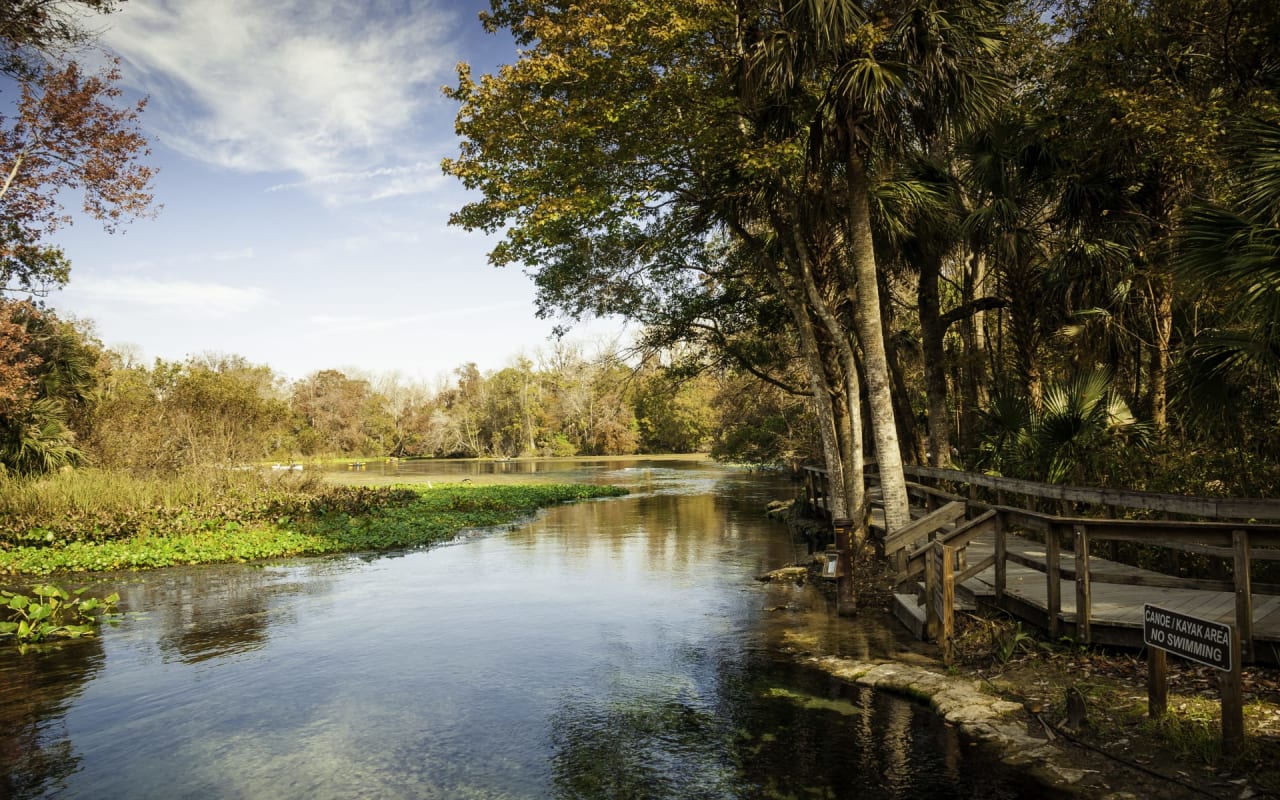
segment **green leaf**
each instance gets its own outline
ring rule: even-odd
[[[70,596],[66,591],[61,588],[54,585],[40,585],[33,590],[35,594],[42,597],[51,597],[63,600],[69,600]]]

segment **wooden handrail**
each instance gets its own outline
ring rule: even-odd
[[[924,478],[983,487],[988,489],[1046,499],[1195,516],[1217,520],[1280,520],[1280,500],[1261,498],[1222,498],[1041,483],[1028,480],[963,471],[914,465],[903,465],[904,474],[916,478]],[[804,467],[804,471],[825,474],[826,470],[819,467]]]
[[[1061,580],[1071,581],[1075,589],[1075,636],[1084,643],[1092,641],[1092,583],[1124,582],[1133,585],[1234,591],[1236,602],[1235,624],[1246,657],[1252,658],[1252,592],[1280,589],[1251,583],[1251,562],[1255,559],[1280,560],[1280,524],[1253,520],[1280,520],[1280,500],[1249,498],[1216,498],[1047,484],[984,474],[908,465],[903,473],[916,479],[969,485],[969,498],[936,487],[912,481],[908,490],[925,496],[931,510],[941,502],[964,501],[970,514],[980,510],[986,513],[963,528],[964,535],[943,538],[899,560],[901,578],[926,572],[927,582],[971,578],[990,565],[995,567],[995,592],[998,602],[1006,596],[1006,562],[1020,563],[1045,573],[1046,581],[1046,615],[1050,636],[1058,637],[1062,613]],[[1090,574],[1090,552],[1094,543],[1124,541],[1197,553],[1233,562],[1231,581],[1181,579],[1176,577],[1133,575],[1122,580]],[[1044,499],[1197,517],[1201,520],[1121,519],[1058,515],[1005,505],[1000,499],[1005,492]],[[957,573],[948,558],[946,570],[925,569],[933,547],[961,554],[971,538],[968,531],[980,527],[993,529],[996,553]],[[1008,549],[1006,537],[1010,528],[1032,529],[1044,534],[1045,561],[1021,557]],[[806,481],[818,491],[826,490],[826,469],[806,467]],[[976,497],[975,486],[997,491],[997,503],[982,502]],[[1072,537],[1068,563],[1062,564],[1061,536]],[[927,596],[940,589],[926,585]],[[940,590],[954,591],[954,585]]]
[[[1280,519],[1280,500],[1256,498],[1219,498],[1050,484],[986,474],[912,465],[905,465],[904,474],[917,478],[927,478],[979,486],[990,489],[1046,499],[1181,514],[1221,520]]]

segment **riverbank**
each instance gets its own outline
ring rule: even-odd
[[[952,666],[945,666],[935,646],[921,643],[887,658],[865,659],[842,657],[826,651],[823,638],[794,630],[782,648],[796,660],[842,680],[918,699],[976,741],[995,749],[1004,761],[1026,771],[1047,786],[1092,798],[1237,798],[1280,797],[1280,671],[1254,667],[1245,669],[1247,744],[1242,752],[1222,753],[1218,723],[1218,697],[1211,670],[1171,663],[1169,717],[1157,723],[1146,717],[1146,661],[1137,654],[1049,642],[999,617],[962,615]],[[885,625],[895,626],[885,591],[864,586],[860,615],[882,617]],[[818,579],[814,591],[829,589]]]
[[[262,481],[252,477],[230,476],[217,487],[200,484],[136,484],[119,477],[99,478],[89,500],[75,477],[60,477],[39,488],[23,487],[29,497],[9,497],[11,507],[0,540],[0,574],[21,578],[73,573],[149,569],[171,566],[233,562],[332,553],[410,548],[449,539],[463,530],[507,525],[541,508],[565,502],[626,494],[616,487],[580,484],[484,486],[453,484],[431,486],[359,487]],[[102,486],[110,482],[136,492],[122,503],[118,497],[108,500]]]

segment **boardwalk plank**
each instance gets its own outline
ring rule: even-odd
[[[1235,618],[1234,594],[1230,592],[1148,587],[1108,582],[1109,578],[1123,579],[1134,576],[1155,577],[1163,573],[1122,564],[1091,555],[1092,599],[1089,618],[1095,631],[1100,627],[1139,629],[1143,623],[1143,606],[1148,603],[1176,610],[1188,615],[1232,623]],[[1007,593],[1021,602],[1044,611],[1047,606],[1047,578],[1045,573],[1010,561],[1006,568]],[[1254,594],[1254,640],[1272,642],[1280,641],[1280,597]],[[1045,562],[1045,545],[1012,534],[1007,539],[1007,550],[1040,564]],[[963,585],[977,597],[990,598],[994,597],[994,569],[988,568]],[[1063,620],[1070,623],[1075,619],[1075,582],[1064,580],[1061,590]],[[970,563],[976,563],[995,552],[991,536],[982,536],[970,543],[968,556]],[[1063,565],[1072,566],[1070,553],[1064,553]]]

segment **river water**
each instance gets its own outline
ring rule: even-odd
[[[838,618],[814,589],[761,584],[753,576],[796,559],[785,527],[763,518],[765,502],[793,492],[786,480],[693,461],[543,463],[537,477],[622,484],[634,492],[627,498],[556,507],[508,530],[470,533],[449,544],[409,552],[171,570],[110,576],[130,617],[97,638],[21,655],[10,645],[0,650],[0,797],[119,798],[852,798],[1043,797],[918,705],[806,672],[780,653],[820,642],[823,649],[860,657],[910,651],[912,645],[877,615],[853,622]],[[350,478],[372,482],[531,473],[528,467],[471,463],[415,476],[413,465],[371,465]]]

